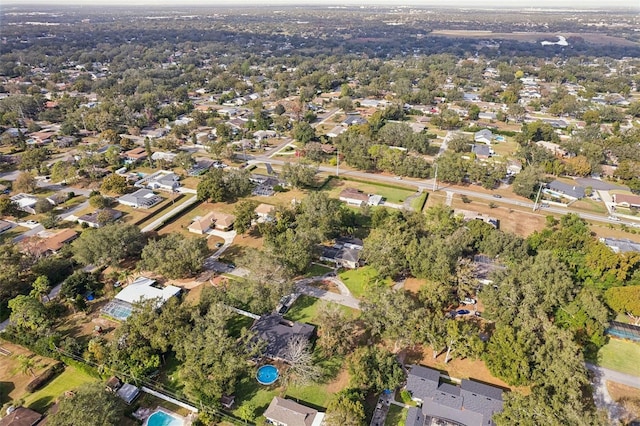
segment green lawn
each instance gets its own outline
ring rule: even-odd
[[[428,194],[427,192],[423,192],[421,195],[415,198],[411,201],[411,207],[416,211],[421,212],[425,205]]]
[[[640,377],[640,363],[637,361],[640,360],[640,343],[611,338],[608,343],[599,350],[598,355],[598,364],[603,367]]]
[[[407,417],[408,409],[402,407],[391,403],[384,425],[387,426],[404,426]]]
[[[321,307],[328,304],[335,305],[330,302],[323,301],[314,297],[304,295],[300,295],[291,307],[285,316],[285,318],[293,321],[317,325],[318,312]],[[355,315],[356,313],[353,309],[340,305],[336,305],[346,313]]]
[[[391,284],[391,279],[381,279],[375,269],[369,266],[365,266],[357,269],[349,270],[340,273],[339,277],[350,290],[354,297],[360,298],[367,292],[369,285],[374,284],[377,280],[381,280],[384,284]]]
[[[39,390],[25,397],[24,406],[39,412],[44,413],[49,406],[54,403],[56,399],[66,391],[74,389],[85,383],[97,381],[97,379],[68,365],[64,371],[45,386]]]
[[[236,386],[234,394],[236,396],[235,405],[236,409],[233,411],[234,415],[239,416],[239,407],[248,401],[255,409],[254,414],[255,416],[253,420],[256,421],[267,408],[274,396],[278,396],[280,394],[276,385],[268,386],[260,385],[253,375],[245,378]],[[256,423],[261,424],[261,422],[257,422]]]
[[[304,276],[307,277],[314,277],[321,276],[325,274],[333,271],[333,269],[319,264],[313,263],[307,270]]]

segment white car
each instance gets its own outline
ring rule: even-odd
[[[611,216],[613,215],[609,216],[608,215],[608,219],[614,221],[621,221],[621,219],[616,216]]]
[[[472,305],[476,304],[476,300],[471,298],[467,298],[469,297],[462,299],[461,303],[465,305]]]
[[[29,220],[25,222],[28,225],[33,226],[38,225],[38,222],[33,220]]]

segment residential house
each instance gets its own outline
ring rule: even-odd
[[[55,134],[52,130],[45,129],[37,132],[31,133],[28,137],[27,144],[34,144],[38,145],[45,144],[51,142],[52,138]]]
[[[13,228],[14,226],[13,224],[9,222],[4,220],[0,220],[0,234],[4,232]]]
[[[494,153],[490,146],[486,145],[473,144],[472,147],[472,153],[474,153],[478,159],[485,160],[491,157]]]
[[[337,148],[334,146],[330,144],[321,144],[321,149],[324,154],[333,154],[336,152]]]
[[[555,155],[561,157],[566,157],[568,154],[568,152],[558,144],[546,141],[537,141],[536,144],[537,145],[546,149],[551,152]]]
[[[640,208],[640,196],[629,194],[612,194],[613,200],[616,205],[629,208],[629,207]]]
[[[258,222],[272,221],[274,218],[275,208],[273,205],[262,203],[256,207],[255,212],[258,217]]]
[[[198,234],[205,234],[212,228],[223,231],[227,231],[231,230],[235,221],[235,216],[233,215],[212,211],[201,217],[196,217],[193,222],[189,225],[188,230],[191,232]]]
[[[346,131],[346,128],[342,126],[335,126],[335,127],[328,131],[326,134],[327,137],[332,138],[338,137],[339,135]]]
[[[122,155],[126,164],[133,164],[141,162],[147,159],[147,153],[145,147],[137,147],[133,149],[125,152]]]
[[[570,200],[577,200],[585,197],[585,189],[579,186],[565,183],[557,180],[555,180],[547,184],[547,186],[542,191],[547,194],[555,198],[566,198]]]
[[[11,197],[10,200],[16,205],[19,210],[32,214],[36,214],[34,207],[38,200],[36,196],[28,194],[23,193],[19,193]]]
[[[169,152],[165,152],[157,151],[158,152],[153,152],[151,159],[154,161],[159,161],[157,160],[165,161],[169,163],[172,163],[177,155],[177,154]]]
[[[488,145],[490,145],[492,141],[493,137],[493,136],[492,132],[488,129],[484,129],[474,133],[474,141],[477,142],[484,143]]]
[[[165,170],[161,170],[151,174],[136,182],[134,186],[141,188],[145,188],[155,190],[159,190],[171,192],[175,192],[180,187],[179,180],[179,176],[170,171]]]
[[[309,340],[314,336],[315,327],[308,324],[289,321],[284,319],[279,313],[265,314],[255,321],[251,328],[252,331],[256,333],[256,338],[262,340],[266,345],[263,352],[264,356],[273,360],[278,361],[289,362],[287,348],[290,340],[296,338],[301,338]]]
[[[187,172],[189,176],[198,176],[203,174],[213,166],[219,162],[205,158],[196,159],[196,162]]]
[[[497,228],[499,227],[499,219],[474,211],[467,210],[461,209],[454,209],[454,215],[461,215],[464,221],[476,220],[480,220]]]
[[[362,117],[358,114],[347,114],[347,117],[343,120],[341,124],[348,127],[355,125],[359,125],[366,124],[367,120]]]
[[[366,194],[356,189],[352,188],[346,188],[339,194],[339,199],[347,204],[360,207],[364,205],[376,206],[382,204],[383,200],[381,196],[374,194]]]
[[[67,244],[74,240],[78,237],[78,233],[71,229],[64,229],[57,232],[45,231],[40,232],[34,236],[23,238],[20,242],[21,251],[37,256],[45,256],[49,254],[55,254]]]
[[[255,132],[254,131],[253,136],[255,141],[259,143],[266,140],[270,138],[275,138],[277,134],[276,133],[275,131],[271,130],[259,130]]]
[[[116,200],[123,205],[135,208],[149,208],[154,206],[162,201],[162,197],[158,196],[151,190],[142,188],[132,193],[123,195]]]
[[[463,96],[463,100],[467,102],[480,102],[480,98],[479,94],[473,93],[464,93]]]
[[[42,418],[41,414],[35,411],[28,408],[22,407],[12,408],[7,410],[7,415],[0,419],[0,426],[33,426],[37,424]]]
[[[171,298],[180,294],[182,290],[178,287],[171,285],[163,286],[159,284],[155,280],[141,276],[125,287],[106,305],[101,309],[103,313],[118,320],[124,321],[130,316],[136,303],[140,303],[149,300],[155,300],[158,309]]]
[[[252,191],[252,195],[271,196],[275,193],[274,186],[285,186],[286,183],[275,177],[266,175],[258,174],[252,174],[250,177],[251,182],[256,185]]]
[[[430,426],[436,424],[450,424],[470,426],[487,426],[495,425],[492,419],[494,414],[503,411],[503,391],[499,388],[471,380],[463,379],[459,386],[441,381],[440,372],[433,369],[417,365],[412,365],[407,378],[406,389],[411,395],[412,399],[418,403],[419,407],[409,407],[405,423],[406,426]]]
[[[605,237],[598,240],[606,245],[615,253],[640,252],[640,243],[627,239],[619,239],[609,238]]]
[[[45,198],[48,202],[54,206],[61,204],[65,202],[69,199],[69,196],[67,192],[59,191]]]
[[[319,260],[332,263],[339,267],[354,269],[360,266],[360,261],[361,253],[364,247],[363,241],[357,238],[349,237],[340,237],[335,240],[335,245],[330,247],[326,246],[322,246],[322,253]]]
[[[497,114],[494,112],[480,112],[478,115],[478,119],[480,120],[493,121],[497,120]]]
[[[343,247],[330,247],[322,246],[322,253],[319,260],[323,261],[333,263],[337,266],[352,269],[354,269],[360,266],[360,260],[361,250]]]
[[[267,422],[277,426],[320,426],[323,422],[324,414],[314,409],[285,398],[275,396],[263,415],[267,420]]]
[[[85,224],[90,227],[94,228],[98,228],[106,224],[106,223],[114,221],[122,217],[122,212],[114,209],[107,208],[97,210],[93,213],[81,215],[77,220],[79,224]]]
[[[515,175],[521,172],[522,170],[522,165],[520,161],[514,160],[509,160],[507,164],[507,175]]]

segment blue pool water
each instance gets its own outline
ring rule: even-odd
[[[161,411],[156,411],[147,419],[146,424],[148,426],[183,426],[184,422],[180,419],[177,418],[171,415]]]
[[[257,374],[257,380],[260,384],[265,385],[270,385],[274,383],[278,379],[279,373],[276,367],[272,365],[264,365],[258,369]]]
[[[499,135],[497,136],[495,136],[496,141],[500,141],[501,142],[505,141],[505,138],[503,136]]]

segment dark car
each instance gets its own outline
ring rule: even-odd
[[[503,197],[499,194],[493,194],[493,197],[496,198],[501,198]]]
[[[456,311],[456,314],[459,315],[466,315],[470,314],[470,311],[468,310],[460,310]]]

